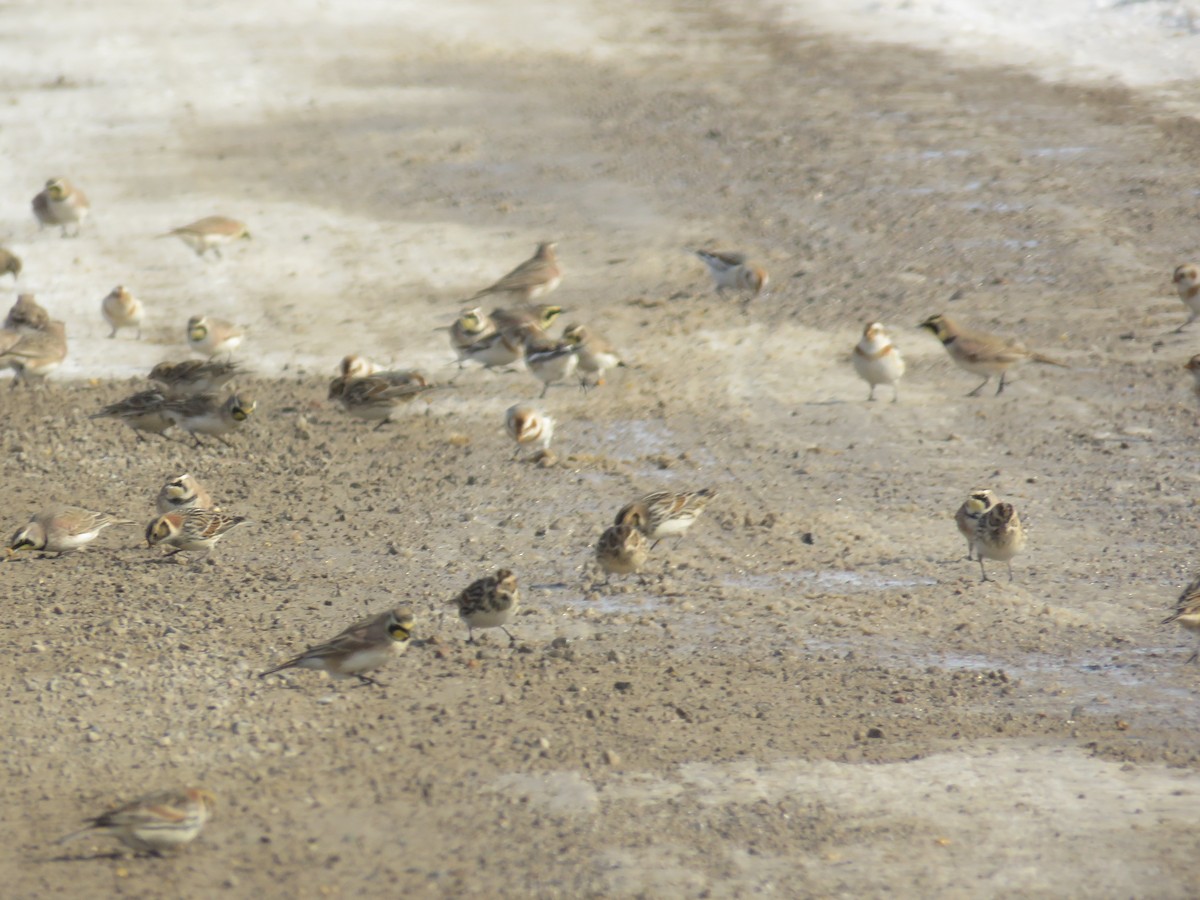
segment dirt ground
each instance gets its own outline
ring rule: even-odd
[[[1172,267],[1196,255],[1198,130],[1147,96],[1043,84],[1010,70],[957,70],[923,52],[830,42],[698,3],[554,4],[529,12],[526,43],[474,41],[470,15],[433,36],[361,3],[342,19],[317,6],[278,19],[223,2],[157,23],[181,42],[249,60],[232,87],[275,102],[218,116],[169,79],[169,43],[155,56],[178,109],[143,122],[120,102],[131,81],[116,72],[55,82],[54,65],[6,83],[11,167],[6,241],[26,258],[22,283],[54,311],[74,306],[72,364],[42,390],[0,390],[0,497],[10,530],[52,498],[135,519],[65,559],[22,558],[0,565],[4,775],[0,868],[5,897],[788,896],[1193,896],[1200,871],[1194,640],[1158,623],[1195,570],[1196,404],[1182,363],[1200,347],[1169,282]],[[466,296],[509,269],[544,238],[558,238],[566,277],[553,299],[622,348],[630,366],[590,393],[556,386],[542,403],[559,423],[554,467],[513,460],[502,412],[541,390],[529,374],[473,371],[377,432],[324,401],[335,361],[356,350],[448,380],[456,374],[444,332]],[[149,441],[90,413],[144,384],[128,374],[185,354],[181,323],[199,306],[251,324],[241,358],[259,374],[238,382],[260,405],[232,448]],[[54,845],[84,817],[151,788],[204,784],[221,804],[200,840],[172,859],[119,858],[104,839]],[[688,535],[657,547],[645,577],[599,587],[590,549],[619,506],[650,490],[707,486],[721,493]],[[368,613],[401,603],[415,609],[418,640],[367,689],[297,670],[261,681],[256,674]],[[198,476],[226,510],[253,520],[219,545],[214,564],[166,563],[140,540],[160,483],[183,470]],[[975,384],[916,323],[935,311],[1020,339],[1073,368],[1026,367],[1002,396],[964,397]],[[950,516],[968,492],[987,485],[1014,502],[1030,529],[1012,581],[982,583]],[[524,592],[515,648],[490,631],[473,647],[447,600],[498,565],[516,570]],[[51,158],[79,173],[97,210],[77,241],[35,231],[25,207]],[[848,359],[864,321],[883,320],[909,362],[898,403],[870,402]],[[212,211],[246,216],[256,237],[209,264],[148,235]],[[694,246],[740,247],[771,270],[772,292],[746,305],[713,294]],[[145,340],[105,341],[98,300],[124,277],[155,298]],[[113,135],[51,155],[53,130],[32,124],[38,106],[81,112],[71,136]],[[575,47],[549,9],[595,25],[593,44]],[[67,15],[61,29],[69,46],[89,25]]]

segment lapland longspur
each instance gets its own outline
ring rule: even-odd
[[[549,450],[554,432],[554,420],[537,408],[526,404],[515,404],[506,411],[505,424],[507,433],[517,444],[516,456],[525,447],[534,447],[544,452]]]
[[[626,367],[617,350],[609,343],[589,328],[573,324],[567,326],[563,333],[563,338],[577,346],[578,370],[586,374],[594,375],[596,386],[604,385],[604,374],[609,368]]]
[[[982,581],[988,581],[983,559],[989,559],[1007,562],[1010,582],[1013,578],[1011,559],[1024,549],[1026,542],[1026,536],[1018,515],[1012,504],[1005,502],[997,502],[980,517],[975,531],[974,546],[976,555],[981,567]]]
[[[156,499],[156,509],[159,515],[196,508],[203,509],[213,509],[214,505],[211,495],[189,472],[170,479],[161,488]]]
[[[104,319],[111,327],[110,338],[116,338],[119,328],[137,328],[137,338],[141,339],[141,325],[144,315],[144,304],[123,286],[118,285],[102,300],[101,311]]]
[[[0,275],[7,274],[12,274],[14,281],[19,278],[23,267],[21,258],[6,248],[0,247]]]
[[[560,284],[562,277],[562,272],[556,257],[556,242],[548,241],[539,243],[533,256],[519,265],[496,282],[472,295],[472,300],[491,294],[512,294],[526,301],[548,294]]]
[[[135,851],[159,855],[164,851],[178,849],[195,839],[215,812],[216,800],[211,792],[198,788],[160,791],[142,796],[129,803],[105,812],[89,820],[85,827],[58,840],[59,845],[71,841],[97,830],[107,833]]]
[[[198,447],[203,445],[199,438],[200,433],[213,437],[226,446],[233,447],[223,436],[240,427],[256,409],[256,401],[248,396],[239,394],[232,394],[222,402],[216,396],[209,394],[198,394],[185,397],[169,399],[164,406],[164,412],[173,423],[190,434]]]
[[[220,248],[237,240],[250,239],[251,235],[247,227],[243,222],[225,216],[209,216],[172,230],[160,237],[177,237],[186,244],[202,259],[210,249],[218,259],[222,256]]]
[[[108,513],[93,511],[73,506],[61,505],[48,508],[39,512],[13,535],[8,550],[9,557],[23,550],[32,550],[61,555],[79,550],[97,538],[103,530],[110,526],[132,524],[129,520],[120,518]]]
[[[711,487],[695,491],[657,491],[622,507],[613,524],[622,525],[628,522],[635,522],[644,535],[654,542],[650,547],[651,551],[663,538],[682,534],[687,531],[717,494]]]
[[[211,553],[217,543],[232,529],[248,521],[245,517],[231,515],[213,510],[194,507],[186,510],[170,512],[159,516],[150,522],[146,529],[146,540],[149,547],[164,543],[174,548],[165,556],[169,557],[185,551],[204,551],[205,558]]]
[[[955,513],[955,519],[958,529],[967,541],[968,554],[967,559],[973,560],[974,542],[976,531],[981,518],[997,501],[997,496],[989,489],[980,489],[972,492]]]
[[[91,418],[112,418],[123,422],[131,428],[140,441],[142,432],[162,436],[175,422],[166,412],[167,396],[159,390],[146,390],[134,394],[121,400],[108,405],[92,415]]]
[[[1182,627],[1190,631],[1200,632],[1200,578],[1195,578],[1182,592],[1170,615],[1159,623],[1164,625],[1173,623],[1177,623]],[[1188,664],[1195,662],[1200,656],[1200,648],[1187,659]]]
[[[1195,320],[1200,317],[1200,265],[1189,263],[1177,266],[1173,273],[1173,281],[1181,300],[1189,311],[1189,318],[1176,329],[1174,333],[1180,333]]]
[[[451,345],[458,356],[460,363],[465,359],[463,351],[475,343],[495,333],[496,327],[490,316],[484,314],[480,307],[463,310],[451,326],[439,326],[438,330],[448,330]]]
[[[876,385],[887,384],[893,388],[893,402],[898,401],[898,383],[905,371],[905,363],[898,350],[890,340],[881,324],[877,322],[870,322],[864,329],[862,337],[855,347],[852,358],[855,370],[860,377],[870,385],[868,400],[873,402]]]
[[[396,370],[359,378],[341,376],[331,380],[327,399],[337,402],[347,414],[370,421],[378,421],[375,431],[387,424],[400,406],[410,402],[418,396],[436,388],[427,382],[423,374],[415,370]]]
[[[1000,376],[996,394],[1000,395],[1006,384],[1006,374],[1010,368],[1028,361],[1065,368],[1071,367],[1067,364],[1028,349],[1016,341],[988,333],[964,329],[943,315],[932,315],[917,326],[927,329],[941,341],[952,359],[958,366],[971,373],[984,376],[984,381],[966,395],[976,397],[981,389],[996,375]]]
[[[165,362],[155,365],[149,374],[151,380],[161,385],[166,393],[175,398],[180,398],[216,392],[242,372],[239,365],[231,360],[187,360],[175,363]]]
[[[519,608],[519,591],[517,577],[511,570],[501,568],[492,574],[475,581],[454,598],[453,602],[457,605],[460,616],[468,626],[469,633],[468,642],[474,644],[473,630],[500,627],[509,638],[511,644],[516,642],[505,626],[512,620]]]
[[[241,343],[245,335],[245,330],[225,320],[207,316],[191,316],[187,324],[186,333],[187,341],[193,352],[209,357],[221,354],[231,354]]]
[[[43,379],[61,364],[66,357],[68,350],[64,323],[58,320],[50,320],[43,330],[22,330],[10,333],[8,337],[16,335],[15,339],[5,347],[0,354],[0,369],[11,368],[15,371],[14,385],[34,378]]]
[[[578,345],[568,340],[557,340],[546,337],[527,336],[524,349],[525,360],[527,368],[543,385],[543,389],[539,397],[544,397],[551,385],[570,378],[577,366]]]
[[[365,673],[381,666],[407,649],[414,627],[413,613],[409,608],[399,607],[355,623],[327,642],[320,644],[285,662],[260,674],[260,678],[294,667],[325,671],[335,678],[356,677],[363,684],[380,684]]]
[[[608,527],[602,534],[595,548],[595,554],[598,565],[606,573],[605,584],[609,583],[610,575],[639,574],[648,559],[649,551],[647,540],[642,531],[641,513],[639,509],[630,506],[626,514],[625,520]]]
[[[64,237],[68,236],[68,226],[75,225],[74,236],[79,234],[81,224],[90,211],[90,204],[85,194],[64,178],[52,178],[46,182],[45,187],[32,199],[32,209],[41,227],[50,226],[60,226]]]
[[[693,252],[707,267],[718,294],[722,294],[727,290],[733,290],[737,292],[749,292],[754,296],[760,295],[769,284],[769,276],[765,269],[750,262],[745,254],[729,252],[720,252],[699,250]]]

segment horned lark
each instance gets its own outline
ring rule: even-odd
[[[526,365],[531,373],[545,385],[539,397],[544,397],[551,384],[570,378],[577,366],[578,346],[571,341],[529,336],[526,340],[524,349]]]
[[[32,330],[20,332],[17,340],[0,352],[0,370],[11,367],[15,372],[13,385],[31,378],[43,379],[61,364],[67,354],[67,345],[64,322],[52,319],[43,331]]]
[[[188,360],[175,363],[165,362],[155,365],[149,374],[149,378],[162,386],[167,394],[177,398],[212,393],[218,390],[234,378],[240,371],[238,364],[230,360],[210,360]]]
[[[178,849],[195,839],[215,812],[216,800],[209,791],[197,787],[151,793],[90,819],[86,827],[59,839],[59,844],[74,840],[97,829],[107,833],[135,851],[159,855],[164,851]]]
[[[968,553],[967,560],[973,560],[974,541],[978,525],[981,518],[997,501],[995,494],[987,489],[980,489],[972,492],[955,513],[955,520],[960,533],[967,539]]]
[[[870,385],[868,400],[873,402],[876,385],[887,384],[893,387],[893,403],[898,399],[898,382],[905,371],[905,364],[899,352],[889,339],[881,324],[873,321],[865,327],[862,337],[855,347],[852,358],[855,370],[859,376]]]
[[[242,239],[250,239],[251,236],[246,225],[238,220],[222,216],[209,216],[173,230],[159,237],[177,237],[190,247],[202,259],[210,249],[218,259],[222,256],[220,247]]]
[[[75,225],[74,235],[78,235],[82,221],[90,212],[90,205],[84,193],[63,178],[52,178],[46,182],[44,189],[33,198],[32,205],[33,211],[41,226],[60,226],[64,237],[68,236],[68,226]]]
[[[605,584],[609,583],[610,575],[639,574],[648,557],[649,551],[646,538],[641,531],[640,513],[636,510],[630,510],[626,521],[609,527],[602,534],[597,544],[595,552],[597,562],[606,575]]]
[[[1178,266],[1173,272],[1173,280],[1181,300],[1189,311],[1189,318],[1176,329],[1174,333],[1179,333],[1194,321],[1200,317],[1200,266],[1191,263]]]
[[[595,375],[595,382],[597,386],[604,384],[604,373],[610,368],[626,366],[614,347],[590,329],[577,325],[570,325],[563,331],[563,338],[577,346],[578,370],[585,373]]]
[[[10,250],[0,247],[0,275],[5,274],[12,274],[15,282],[19,277],[22,270],[22,262],[20,258]]]
[[[201,509],[214,509],[214,503],[208,491],[188,472],[168,480],[161,488],[156,499],[156,509],[159,515],[196,508]]]
[[[1013,580],[1011,559],[1023,550],[1026,542],[1026,536],[1015,508],[1007,502],[997,502],[980,517],[975,531],[974,548],[981,567],[982,581],[989,581],[983,562],[985,558],[1006,562],[1008,566],[1009,580]]]
[[[232,515],[208,509],[194,507],[189,509],[162,514],[150,522],[146,529],[146,541],[150,548],[162,542],[175,548],[165,556],[169,557],[185,551],[204,551],[206,557],[215,546],[230,530],[247,521],[245,517]]]
[[[473,630],[500,627],[509,638],[510,643],[515,643],[515,639],[504,626],[510,622],[517,612],[519,604],[519,592],[517,578],[513,572],[507,569],[499,569],[493,574],[476,580],[451,601],[457,604],[460,616],[468,626],[469,632],[468,643],[474,643]]]
[[[527,335],[532,333],[540,336],[545,334],[555,320],[563,311],[561,307],[550,304],[525,304],[508,308],[497,308],[490,314],[490,320],[497,330],[520,330]]]
[[[495,333],[496,327],[490,316],[483,313],[479,306],[463,311],[451,326],[440,326],[437,330],[448,330],[451,346],[455,351],[461,364],[466,358],[464,351],[477,342]]]
[[[1014,366],[1029,361],[1065,368],[1071,367],[1064,363],[1028,349],[1016,341],[983,332],[971,331],[959,327],[956,323],[942,315],[932,315],[917,327],[926,328],[942,342],[954,362],[968,372],[984,376],[984,381],[966,396],[976,396],[995,374],[1001,376],[996,395],[1001,393],[1006,383],[1006,372]]]
[[[562,278],[562,273],[557,261],[555,250],[557,246],[555,242],[543,242],[538,244],[535,254],[492,285],[477,292],[471,299],[477,299],[486,295],[503,293],[515,295],[526,301],[548,294],[558,286]]]
[[[524,334],[519,330],[496,331],[465,347],[459,349],[460,360],[477,362],[486,368],[501,368],[511,365],[520,360],[524,352]]]
[[[140,440],[143,432],[162,436],[174,423],[166,411],[167,398],[162,392],[155,390],[145,390],[104,407],[90,418],[113,418],[124,422],[133,430]]]
[[[360,354],[351,354],[344,357],[339,363],[338,370],[340,375],[347,378],[361,378],[381,372],[381,367]]]
[[[313,647],[298,656],[261,674],[261,678],[291,667],[297,667],[325,671],[335,678],[357,677],[361,684],[380,684],[363,673],[379,667],[406,650],[414,627],[414,616],[409,608],[399,607],[355,623],[327,642]]]
[[[1177,622],[1180,626],[1190,631],[1200,632],[1200,577],[1192,581],[1184,590],[1180,596],[1171,614],[1160,623],[1164,625]],[[1187,663],[1195,662],[1200,656],[1199,649],[1188,658]]]
[[[517,444],[516,456],[520,453],[523,447],[535,447],[543,451],[549,450],[554,431],[554,420],[537,408],[524,404],[516,404],[506,411],[505,423],[507,433]]]
[[[102,301],[102,315],[112,329],[109,338],[115,338],[119,329],[125,327],[137,329],[137,338],[141,339],[141,324],[144,314],[144,305],[125,286],[116,286]]]
[[[331,381],[327,398],[336,402],[349,414],[369,421],[377,421],[376,430],[388,423],[401,405],[411,402],[414,398],[435,388],[427,382],[423,374],[414,370],[397,370],[360,378],[341,376]]]
[[[615,518],[614,525],[635,522],[644,535],[655,542],[651,549],[662,539],[669,536],[681,536],[687,531],[717,493],[714,489],[706,488],[697,491],[675,492],[660,491],[649,494],[621,509]]]
[[[45,331],[52,320],[48,312],[36,302],[34,294],[24,293],[19,294],[16,301],[7,314],[3,327],[10,330],[19,331],[26,331],[30,330]]]
[[[733,290],[737,292],[750,292],[756,297],[769,285],[769,276],[765,269],[749,262],[747,257],[740,253],[704,251],[700,250],[693,253],[706,264],[718,294],[723,294],[725,290]]]
[[[246,395],[232,394],[222,403],[212,394],[201,394],[167,400],[163,410],[174,424],[191,434],[197,446],[204,446],[199,437],[200,433],[211,436],[227,446],[232,446],[223,436],[240,427],[256,408],[256,401]]]
[[[186,335],[189,346],[193,351],[205,356],[212,357],[222,353],[231,354],[241,343],[245,334],[244,330],[227,321],[207,316],[192,316],[187,323]]]
[[[133,524],[128,520],[122,519],[107,513],[90,511],[79,507],[61,505],[48,508],[38,513],[12,536],[8,550],[9,557],[26,549],[61,555],[80,549],[98,537],[105,528],[115,525]]]

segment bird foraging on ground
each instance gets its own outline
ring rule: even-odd
[[[377,681],[364,674],[381,666],[407,649],[414,627],[414,619],[411,609],[399,607],[355,623],[328,641],[310,648],[301,654],[260,674],[260,679],[288,668],[304,668],[323,671],[335,678],[356,677],[362,685],[380,685]]]
[[[1200,578],[1195,578],[1182,592],[1170,615],[1161,621],[1163,625],[1177,623],[1187,630],[1200,633]],[[1187,659],[1188,664],[1195,662],[1200,656],[1200,648]]]
[[[535,447],[543,452],[548,451],[554,434],[554,420],[539,409],[526,404],[516,404],[506,411],[505,423],[507,434],[518,444],[514,456],[519,455],[523,447]]]
[[[195,508],[206,509],[213,509],[214,505],[211,495],[189,472],[170,479],[164,483],[156,498],[156,510],[161,515]]]
[[[727,290],[738,292],[749,292],[753,297],[761,294],[769,284],[769,276],[765,269],[750,262],[747,256],[741,253],[698,250],[693,252],[707,267],[717,292],[720,296]]]
[[[51,178],[45,184],[44,189],[33,198],[32,205],[33,212],[41,227],[50,226],[61,226],[63,237],[78,236],[82,222],[90,212],[90,203],[84,193],[64,178]],[[69,233],[68,228],[74,224],[74,233]]]
[[[598,565],[606,573],[605,584],[607,586],[612,575],[639,574],[648,559],[649,549],[646,538],[642,531],[641,510],[635,506],[626,507],[624,519],[609,527],[603,532],[595,548],[595,555]]]
[[[118,285],[102,300],[101,311],[104,319],[112,327],[109,338],[116,338],[119,328],[137,328],[137,339],[141,339],[141,325],[144,315],[144,304],[123,286]]]
[[[239,240],[250,239],[251,235],[247,227],[243,222],[225,216],[210,216],[174,229],[160,237],[177,237],[186,244],[202,259],[210,249],[217,258],[222,258],[220,247]]]
[[[620,509],[613,524],[619,525],[632,520],[646,537],[655,542],[651,549],[662,539],[669,536],[681,536],[689,529],[708,504],[718,494],[714,489],[707,488],[695,491],[673,492],[662,491],[649,494]]]
[[[192,351],[210,358],[222,354],[231,354],[241,343],[245,335],[245,330],[225,320],[208,316],[191,316],[188,321],[186,331],[186,339]]]
[[[376,430],[388,423],[399,408],[421,395],[435,389],[436,385],[429,384],[421,372],[414,370],[395,370],[358,378],[346,376],[339,376],[331,381],[327,398],[339,404],[347,414],[370,421],[377,421]]]
[[[972,492],[955,513],[955,520],[960,533],[967,539],[968,553],[967,559],[973,561],[974,541],[979,522],[982,517],[997,501],[996,495],[989,489],[980,489]]]
[[[458,607],[460,616],[468,626],[469,632],[468,643],[475,643],[472,632],[476,629],[499,628],[509,637],[510,644],[515,643],[515,639],[505,627],[515,615],[519,606],[519,589],[516,575],[510,570],[502,568],[491,574],[473,582],[452,600]]]
[[[1020,519],[1012,504],[1005,502],[998,502],[991,507],[980,517],[975,531],[974,544],[975,553],[981,567],[982,581],[988,581],[983,559],[989,559],[1006,562],[1009,574],[1009,581],[1013,580],[1011,560],[1025,548],[1026,536]]]
[[[146,390],[134,394],[119,401],[107,405],[96,413],[92,414],[91,418],[111,418],[122,421],[132,429],[139,440],[144,440],[141,434],[146,433],[162,436],[175,423],[166,411],[168,399],[164,393],[158,390]]]
[[[231,515],[213,510],[193,507],[189,509],[167,513],[159,516],[149,523],[146,530],[146,540],[149,548],[162,543],[175,548],[163,558],[174,556],[184,551],[204,551],[204,559],[212,552],[218,542],[232,529],[248,521],[245,517]]]
[[[22,270],[22,260],[14,253],[6,248],[0,247],[0,275],[7,274],[11,274],[15,282],[19,278]]]
[[[231,360],[207,360],[187,360],[175,363],[165,362],[155,365],[149,374],[149,378],[163,387],[163,391],[175,399],[216,392],[241,372],[239,365]]]
[[[563,333],[563,338],[577,346],[578,371],[595,376],[594,385],[599,386],[604,384],[604,374],[609,368],[626,367],[617,350],[608,342],[589,328],[575,324],[567,326]]]
[[[951,358],[958,366],[971,373],[984,376],[984,381],[966,396],[977,396],[980,390],[996,375],[1000,377],[996,394],[1000,395],[1006,384],[1006,374],[1010,368],[1029,361],[1070,369],[1068,364],[1027,349],[1016,341],[988,333],[965,329],[952,320],[942,315],[932,315],[917,326],[927,329],[941,341]]]
[[[165,415],[176,425],[190,434],[197,446],[203,446],[198,435],[204,434],[215,438],[227,447],[233,447],[224,436],[241,427],[257,407],[256,400],[246,395],[232,394],[222,402],[216,396],[209,394],[197,394],[168,400],[163,407]]]
[[[9,558],[24,549],[57,554],[56,558],[81,549],[98,537],[103,530],[111,526],[133,524],[129,521],[110,514],[67,505],[58,505],[44,509],[33,516],[27,524],[18,529],[10,541],[8,551]]]
[[[107,833],[135,851],[160,855],[165,851],[179,849],[196,838],[215,811],[216,801],[213,793],[199,788],[160,791],[142,796],[131,802],[105,812],[89,820],[84,828],[60,838],[57,843],[62,844],[96,831]]]

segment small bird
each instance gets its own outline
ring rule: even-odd
[[[61,226],[63,238],[68,236],[68,226],[75,225],[74,236],[78,236],[81,223],[90,211],[90,204],[85,194],[64,178],[52,178],[45,183],[45,188],[32,199],[32,209],[41,226]]]
[[[514,456],[519,455],[523,447],[529,446],[537,448],[544,453],[549,450],[554,431],[554,420],[539,409],[525,404],[515,404],[506,411],[505,423],[507,434],[518,444]]]
[[[282,664],[260,674],[262,678],[288,668],[295,667],[324,671],[336,678],[358,677],[360,684],[382,685],[364,673],[379,667],[406,650],[414,627],[413,613],[409,608],[399,607],[355,623],[330,640],[314,647]]]
[[[1173,274],[1173,281],[1181,300],[1188,309],[1190,314],[1187,320],[1176,329],[1174,333],[1179,333],[1194,321],[1200,317],[1200,265],[1188,263],[1176,267]]]
[[[126,287],[118,285],[102,301],[102,315],[112,329],[109,338],[115,338],[119,329],[124,327],[137,328],[137,339],[141,339],[141,324],[144,314],[144,305]]]
[[[451,346],[459,357],[460,363],[464,358],[463,350],[475,343],[495,333],[496,327],[490,316],[484,314],[479,306],[463,311],[451,326],[440,326],[437,330],[448,330]]]
[[[714,489],[707,488],[695,491],[675,492],[660,491],[649,494],[620,509],[613,524],[620,525],[630,521],[635,522],[645,536],[654,541],[651,550],[662,539],[669,536],[681,536],[687,531],[717,493]]]
[[[877,322],[870,322],[864,329],[862,337],[855,347],[852,356],[855,372],[870,385],[868,400],[873,402],[875,387],[880,384],[887,384],[893,387],[893,403],[898,399],[898,382],[905,371],[905,363],[898,350],[891,342],[881,324]]]
[[[1199,401],[1200,399],[1200,354],[1196,354],[1189,359],[1187,363],[1185,363],[1183,367],[1190,372],[1193,377],[1194,381],[1192,388],[1194,394]]]
[[[36,302],[35,295],[27,293],[19,294],[16,301],[7,314],[3,327],[8,330],[21,331],[33,330],[40,331],[45,331],[52,320],[48,312]]]
[[[625,521],[610,526],[602,534],[595,548],[596,560],[602,570],[606,573],[605,584],[609,583],[611,575],[639,574],[648,559],[649,549],[646,538],[641,531],[643,524],[639,510],[632,508],[627,512]]]
[[[1180,596],[1171,614],[1160,623],[1164,625],[1177,622],[1181,626],[1189,631],[1200,632],[1200,578],[1196,578],[1186,587]],[[1196,650],[1187,660],[1188,664],[1195,662],[1200,656],[1200,650]]]
[[[209,394],[199,394],[180,398],[169,399],[164,406],[164,411],[174,424],[191,434],[197,446],[203,446],[198,435],[203,434],[214,437],[224,445],[233,447],[223,436],[242,426],[256,408],[256,401],[246,395],[232,394],[221,403],[216,396]]]
[[[222,258],[220,247],[242,239],[250,239],[251,235],[246,225],[238,220],[222,216],[210,216],[174,229],[160,237],[177,237],[190,247],[201,259],[211,249],[217,258]]]
[[[515,639],[504,626],[510,622],[517,612],[519,604],[519,592],[517,578],[511,570],[501,568],[491,575],[476,580],[452,600],[458,607],[460,616],[468,626],[469,632],[468,643],[474,644],[473,629],[500,627],[509,638],[510,644],[515,643]]]
[[[491,294],[512,294],[526,301],[548,294],[558,286],[562,279],[562,273],[556,258],[556,242],[549,241],[538,244],[534,255],[497,281],[473,295],[472,300]]]
[[[231,515],[209,509],[193,507],[189,509],[162,514],[150,522],[146,529],[146,540],[149,548],[162,542],[176,548],[164,556],[169,557],[185,551],[205,551],[203,559],[210,554],[215,546],[229,531],[248,520],[244,517]]]
[[[395,370],[359,378],[340,376],[330,382],[328,399],[337,402],[347,414],[370,421],[377,421],[376,430],[388,423],[401,405],[411,402],[416,397],[438,387],[428,383],[423,374],[415,370]]]
[[[974,539],[980,518],[997,502],[997,496],[989,489],[980,489],[972,492],[955,513],[955,520],[960,533],[967,539],[968,553],[967,560],[973,560]]]
[[[574,372],[578,363],[577,354],[579,349],[578,345],[567,340],[530,336],[526,337],[524,351],[526,366],[533,375],[543,383],[543,389],[539,397],[544,397],[551,385],[559,381],[568,379]]]
[[[52,319],[43,330],[29,330],[17,332],[18,338],[0,352],[0,369],[11,368],[15,373],[12,387],[31,378],[43,379],[61,364],[68,352],[64,322]],[[7,342],[5,338],[0,338],[0,345]]]
[[[132,429],[140,441],[142,432],[162,436],[174,423],[166,411],[167,397],[163,392],[156,390],[146,390],[134,394],[121,400],[108,405],[92,415],[91,418],[111,418],[122,421]]]
[[[5,274],[12,274],[15,282],[19,278],[23,267],[21,259],[11,251],[0,246],[0,275]]]
[[[975,531],[974,544],[975,553],[981,567],[982,581],[988,581],[984,564],[984,558],[1007,562],[1010,580],[1013,580],[1011,562],[1012,558],[1022,551],[1026,543],[1026,536],[1018,515],[1012,504],[1005,502],[997,502],[980,517]]]
[[[576,345],[577,349],[578,370],[595,376],[595,386],[604,385],[604,374],[608,369],[626,366],[614,347],[590,329],[580,325],[568,325],[563,334],[564,339]]]
[[[964,329],[943,315],[933,315],[918,325],[934,334],[943,344],[952,359],[958,366],[971,373],[984,376],[984,381],[966,396],[976,396],[995,374],[1000,376],[997,395],[1002,392],[1006,383],[1006,372],[1014,366],[1029,361],[1065,368],[1071,367],[1067,364],[1027,349],[1018,342],[992,334]]]
[[[515,329],[494,332],[467,346],[459,349],[459,360],[476,362],[489,369],[510,366],[522,358],[525,344],[523,330]]]
[[[171,479],[164,483],[156,498],[156,509],[159,515],[191,509],[213,509],[214,505],[211,495],[189,472]]]
[[[349,378],[361,378],[381,372],[382,368],[369,359],[359,354],[351,354],[344,357],[339,363],[338,370],[341,376]]]
[[[187,341],[193,352],[210,357],[223,353],[230,354],[239,346],[246,334],[243,329],[227,321],[207,316],[192,316],[188,322],[186,332]]]
[[[134,851],[161,855],[163,851],[178,849],[195,839],[215,812],[216,800],[211,792],[198,788],[160,791],[142,796],[129,803],[103,813],[89,820],[86,827],[60,838],[57,843],[62,844],[76,839],[95,830],[106,832]]]
[[[760,295],[769,283],[769,276],[765,269],[750,263],[745,255],[740,253],[706,251],[692,251],[708,268],[718,294],[730,289],[739,292],[751,292],[753,296]]]
[[[497,330],[507,331],[518,330],[527,335],[532,333],[541,336],[545,335],[553,322],[564,311],[561,307],[550,304],[525,304],[509,308],[496,308],[490,315],[489,319]]]
[[[149,374],[149,379],[159,384],[170,397],[178,398],[216,392],[241,372],[239,365],[231,360],[210,360],[187,360],[175,363],[165,362],[155,365]]]
[[[125,520],[108,513],[93,511],[74,506],[58,505],[40,511],[13,535],[8,550],[9,558],[22,550],[31,550],[57,554],[56,558],[82,548],[98,537],[103,530],[110,526],[132,524],[129,520]]]

